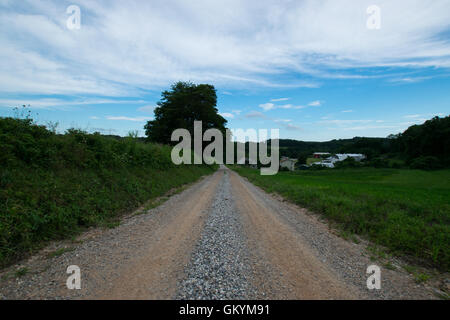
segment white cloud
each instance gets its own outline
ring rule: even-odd
[[[430,79],[432,77],[404,77],[402,78],[398,78],[390,79],[389,82],[400,83],[413,83],[422,82],[422,81]]]
[[[90,105],[115,104],[140,104],[144,102],[143,100],[122,100],[110,99],[92,98],[72,100],[67,100],[56,98],[24,98],[22,99],[0,99],[0,107],[15,107],[25,105],[32,109],[64,109],[67,107]]]
[[[321,106],[321,101],[320,101],[316,100],[318,101],[313,101],[308,104],[308,106],[314,106],[312,107]]]
[[[345,125],[353,124],[358,123],[369,123],[374,121],[372,120],[341,120],[336,119],[332,120],[322,120],[317,122],[319,123],[326,124]]]
[[[344,113],[351,113],[354,111],[352,110],[344,110],[340,112]]]
[[[218,114],[225,118],[228,118],[233,119],[234,117],[235,116],[231,113],[220,113]]]
[[[259,107],[261,108],[265,111],[268,111],[276,109],[303,109],[307,107],[308,106],[296,105],[290,104],[280,105],[276,105],[272,103],[268,102],[270,103],[260,104]],[[314,103],[312,104],[307,105],[309,106],[316,106]]]
[[[243,110],[239,110],[235,109],[236,110],[232,110],[232,114],[233,113],[237,115],[240,115],[242,111]]]
[[[414,114],[412,115],[405,115],[404,118],[418,118],[422,116],[423,115],[418,114]]]
[[[284,126],[287,130],[296,131],[301,131],[302,129],[302,128],[293,124],[289,123],[285,124]]]
[[[274,122],[279,123],[285,123],[292,122],[292,120],[290,119],[275,119]]]
[[[248,113],[245,115],[245,118],[265,118],[265,115],[262,113],[257,111],[253,111]]]
[[[277,99],[271,99],[271,102],[276,102],[287,101],[290,99],[288,98],[279,98]]]
[[[264,110],[264,111],[268,111],[274,109],[275,107],[276,106],[272,103],[264,103],[266,104],[261,104],[258,106]]]
[[[294,1],[264,0],[256,2],[245,2],[236,0],[196,1],[173,0],[167,2],[78,0],[82,15],[81,30],[71,31],[65,27],[67,1],[1,1],[0,22],[0,92],[55,94],[95,94],[109,96],[138,95],[143,90],[158,89],[180,79],[189,79],[195,82],[212,82],[223,87],[240,88],[244,86],[297,87],[317,87],[319,78],[364,78],[372,76],[363,70],[369,67],[433,67],[450,68],[450,42],[445,39],[445,33],[450,26],[450,1],[396,0],[378,0],[377,4],[382,8],[382,29],[375,31],[366,29],[366,8],[374,1],[370,0],[312,1]],[[271,76],[291,72],[310,75],[313,79],[306,81],[277,81]],[[400,81],[410,82],[418,79],[410,77],[397,77]],[[356,75],[353,68],[360,68]]]
[[[148,113],[152,113],[152,115],[155,109],[157,107],[153,105],[148,105],[146,106],[145,106],[138,108],[138,111]]]
[[[126,121],[141,122],[145,122],[149,120],[151,120],[154,118],[144,117],[135,117],[117,116],[108,116],[105,118],[109,120],[120,121]]]

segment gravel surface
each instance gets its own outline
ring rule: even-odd
[[[180,283],[176,299],[192,299],[199,300],[210,299],[214,300],[225,299],[251,299],[256,296],[251,277],[252,273],[250,266],[249,255],[245,237],[242,228],[241,215],[236,211],[230,190],[229,173],[225,173],[217,190],[215,199],[210,209],[200,241],[194,250],[190,264],[186,270],[186,278]]]

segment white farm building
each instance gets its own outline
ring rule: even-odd
[[[322,161],[313,163],[313,165],[321,165],[330,168],[334,168],[336,162],[344,161],[348,158],[352,158],[359,162],[363,160],[367,157],[366,156],[362,154],[336,154],[327,158]]]

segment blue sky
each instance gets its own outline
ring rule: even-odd
[[[253,1],[103,1],[81,0],[74,1],[0,0],[0,116],[13,115],[12,107],[29,103],[39,123],[59,122],[59,130],[75,127],[89,131],[125,135],[132,130],[139,130],[142,136],[144,123],[150,119],[162,91],[178,80],[214,84],[218,93],[218,110],[228,121],[229,128],[280,129],[280,137],[311,141],[321,141],[358,136],[385,136],[403,131],[410,125],[423,122],[431,117],[449,115],[450,105],[450,0],[428,2],[416,0],[273,1],[269,0]],[[81,9],[81,28],[77,31],[68,29],[66,7],[75,4]],[[367,29],[367,9],[371,4],[380,7],[380,29]]]

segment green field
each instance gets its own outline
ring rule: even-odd
[[[275,192],[296,203],[324,216],[345,231],[361,235],[369,239],[374,243],[386,246],[393,254],[413,256],[442,269],[448,270],[450,266],[450,170],[430,171],[369,168],[294,172],[281,172],[274,176],[261,176],[257,170],[233,165],[234,170],[268,192]]]
[[[309,157],[311,158],[307,158],[306,164],[308,165],[312,165],[310,164],[318,162],[322,161],[322,159],[315,158]]]

